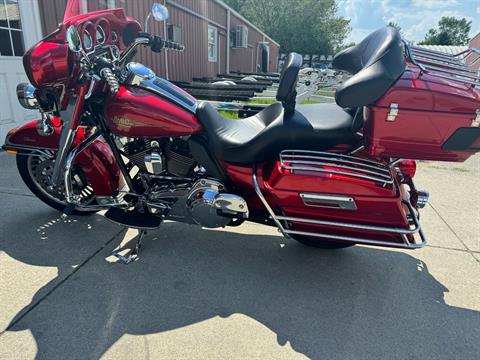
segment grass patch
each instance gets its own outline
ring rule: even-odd
[[[238,112],[222,110],[219,111],[219,112],[222,116],[233,119],[239,119],[238,114]]]
[[[276,100],[270,100],[264,99],[266,100],[260,99],[252,99],[254,100],[250,100],[246,103],[251,104],[273,104],[277,102]]]
[[[320,102],[308,99],[305,100],[300,103],[303,104],[317,104]]]

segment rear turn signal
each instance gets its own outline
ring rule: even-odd
[[[416,172],[416,162],[413,160],[402,160],[397,163],[397,166],[404,178],[410,178],[410,179],[414,177]]]

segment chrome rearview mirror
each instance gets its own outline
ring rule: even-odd
[[[167,8],[163,5],[159,3],[153,3],[150,13],[147,16],[145,20],[144,27],[144,31],[148,33],[148,21],[153,14],[153,18],[157,21],[164,21],[168,19],[169,17],[169,12]]]
[[[71,51],[77,53],[81,52],[82,49],[80,36],[76,28],[72,25],[67,29],[66,35],[68,44]]]
[[[153,16],[156,21],[164,21],[168,19],[169,18],[169,14],[168,10],[164,5],[157,3],[153,3],[152,7],[151,12]]]

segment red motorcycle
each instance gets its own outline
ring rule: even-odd
[[[122,8],[82,13],[82,4],[76,0],[69,0],[63,24],[57,30],[27,51],[23,58],[25,69],[31,84],[20,84],[17,89],[18,98],[23,107],[39,109],[42,118],[9,131],[3,149],[16,155],[18,169],[27,186],[42,201],[67,215],[71,213],[87,214],[108,208],[105,216],[114,222],[141,230],[138,243],[146,230],[156,228],[166,219],[197,224],[208,228],[238,226],[247,220],[277,227],[282,234],[310,246],[325,248],[342,248],[358,243],[411,249],[425,246],[426,240],[419,222],[418,210],[427,204],[428,192],[415,189],[413,181],[417,159],[462,162],[480,149],[480,78],[464,59],[476,49],[452,56],[408,45],[394,28],[383,28],[373,33],[360,43],[337,54],[333,66],[353,75],[336,90],[336,104],[296,105],[296,82],[303,58],[294,52],[288,56],[280,79],[276,102],[254,116],[239,120],[224,119],[208,102],[200,102],[168,81],[158,77],[147,67],[132,60],[139,46],[150,47],[155,53],[165,49],[182,51],[183,46],[149,34],[133,19],[126,17]],[[161,5],[155,3],[150,14],[157,20],[166,20],[169,11]],[[129,262],[137,256],[138,247],[122,261]]]

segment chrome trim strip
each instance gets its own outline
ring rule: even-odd
[[[345,210],[357,210],[357,207],[353,197],[345,196],[324,194],[310,193],[300,193],[300,197],[302,198],[303,202],[306,206],[324,208],[330,209]]]
[[[46,151],[52,151],[52,152],[57,149],[55,149],[39,147],[19,146],[15,145],[4,145],[5,150],[11,150],[9,149],[15,150],[26,151],[29,153],[28,154],[40,156],[45,156],[49,158],[53,158],[53,155],[49,153],[46,153]],[[37,152],[40,154],[35,154],[35,152]]]

